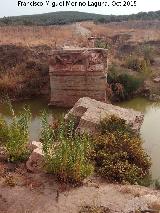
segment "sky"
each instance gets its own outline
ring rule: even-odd
[[[38,14],[51,12],[62,11],[78,11],[94,13],[108,15],[112,14],[115,15],[124,15],[136,13],[140,12],[144,12],[160,10],[160,0],[136,0],[136,6],[123,7],[121,6],[111,6],[113,1],[114,5],[116,1],[117,2],[122,2],[122,5],[123,4],[125,0],[115,0],[117,1],[109,0],[101,0],[103,1],[98,0],[89,0],[89,1],[91,5],[91,2],[102,2],[104,1],[107,2],[107,5],[110,4],[110,7],[104,7],[106,6],[100,7],[92,7],[84,6],[86,7],[73,6],[75,7],[70,6],[64,7],[65,6],[60,7],[60,6],[56,7],[52,7],[52,1],[54,4],[54,2],[58,3],[63,1],[63,0],[47,0],[49,1],[49,5],[47,7],[46,0],[34,0],[34,2],[42,2],[44,6],[34,6],[34,7],[29,5],[27,6],[18,6],[18,1],[20,0],[0,0],[0,17],[9,16],[16,16],[23,15]],[[77,5],[80,1],[82,2],[86,2],[87,5],[88,1],[88,0],[70,0],[70,2],[75,2],[77,1]],[[33,2],[33,0],[23,0],[24,4],[28,2]],[[127,2],[130,1],[132,5],[134,1],[134,0],[126,0]],[[66,0],[64,0],[64,2],[66,2]]]

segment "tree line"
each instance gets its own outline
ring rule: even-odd
[[[56,12],[43,14],[35,15],[20,16],[10,17],[4,17],[0,19],[0,25],[26,25],[28,26],[33,25],[42,26],[57,25],[61,25],[70,24],[76,22],[89,21],[93,21],[96,23],[102,23],[119,22],[133,20],[160,20],[160,11],[152,12],[141,12],[137,14],[127,15],[117,15],[119,16],[111,15],[104,15],[88,13],[72,11],[67,11],[65,12]]]

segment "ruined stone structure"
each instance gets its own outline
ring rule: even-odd
[[[98,48],[88,49],[82,49],[69,49],[57,50],[53,51],[53,53],[50,58],[50,73],[51,95],[51,99],[50,104],[56,106],[68,107],[72,107],[80,98],[84,97],[88,97],[93,98],[99,101],[106,102],[106,88],[107,66],[107,50]]]

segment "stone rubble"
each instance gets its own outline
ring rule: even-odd
[[[107,117],[114,115],[126,121],[126,124],[129,124],[134,131],[138,133],[143,122],[144,116],[142,113],[131,109],[126,109],[110,104],[103,103],[87,97],[83,97],[85,98],[81,98],[69,112],[66,116],[66,120],[70,115],[76,118],[77,121],[78,119],[78,124],[77,131],[82,132],[90,133],[94,133],[99,130],[97,130],[98,125],[100,121]]]
[[[31,141],[30,147],[29,147],[32,152],[27,162],[26,161],[26,166],[29,171],[36,173],[42,170],[43,168],[44,160],[44,156],[42,148],[42,143],[40,142],[33,141],[32,143]]]

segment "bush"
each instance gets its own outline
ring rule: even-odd
[[[48,172],[53,174],[59,179],[65,182],[74,182],[79,183],[85,178],[89,176],[93,172],[93,167],[88,159],[88,156],[91,149],[91,145],[89,137],[86,135],[79,135],[75,133],[75,123],[72,118],[66,121],[62,120],[57,123],[54,128],[49,125],[47,121],[47,114],[43,112],[42,117],[42,123],[41,140],[43,144],[43,148],[45,159],[45,167]]]
[[[155,183],[154,186],[155,184],[155,189],[158,190],[160,190],[160,180],[158,178],[156,181],[155,179]]]
[[[0,145],[4,145],[8,139],[8,127],[6,122],[0,115]]]
[[[95,44],[95,48],[100,48],[109,49],[109,44],[106,42],[100,39],[96,39]]]
[[[135,71],[139,72],[145,76],[143,77],[147,77],[151,74],[151,70],[150,66],[152,61],[150,54],[147,52],[145,53],[144,54],[144,58],[142,59],[140,59],[136,57],[131,56],[128,58],[127,59],[126,63],[126,67]]]
[[[91,156],[95,161],[95,165],[99,174],[104,177],[108,180],[112,182],[114,181],[122,183],[127,182],[132,183],[130,184],[140,183],[145,177],[149,175],[149,171],[151,164],[150,159],[142,147],[142,142],[139,136],[134,133],[133,132],[130,127],[126,125],[124,120],[114,117],[110,117],[112,118],[102,121],[100,126],[101,134],[94,139],[95,149]]]
[[[151,64],[155,63],[154,62],[154,49],[149,45],[145,45],[143,48],[143,52],[145,61],[147,61]]]
[[[131,56],[128,58],[127,57],[126,66],[128,69],[131,69],[135,71],[139,71],[141,68],[141,60],[138,58]]]
[[[26,159],[29,153],[28,154],[28,150],[27,146],[29,141],[29,130],[30,114],[30,110],[26,108],[24,108],[24,111],[20,114],[17,117],[15,114],[12,106],[10,102],[8,102],[9,106],[10,106],[10,110],[12,113],[12,119],[10,123],[6,123],[4,119],[2,117],[0,120],[0,128],[1,126],[0,135],[0,141],[6,148],[6,150],[8,154],[9,160],[12,162],[20,161]]]
[[[117,74],[114,67],[112,68],[111,68],[109,73],[108,74],[108,84],[110,85],[114,95],[114,98],[117,100],[124,100],[129,98],[133,96],[133,95],[140,87],[143,83],[144,82],[143,78],[134,77],[128,74]]]

